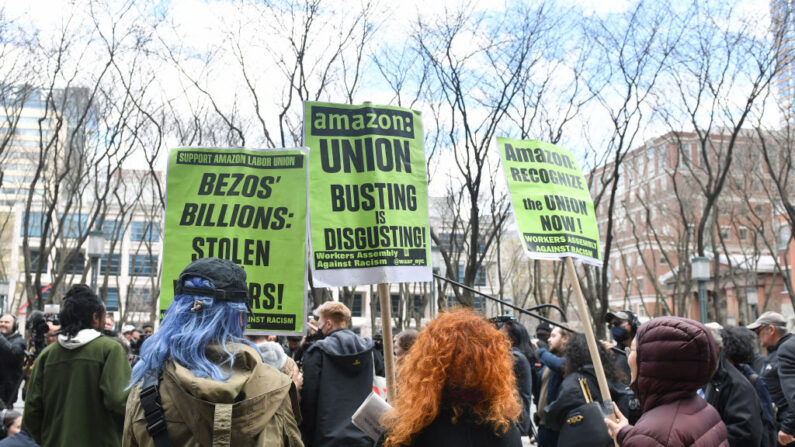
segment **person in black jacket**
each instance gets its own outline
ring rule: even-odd
[[[721,351],[725,354],[729,362],[738,369],[751,384],[756,392],[761,408],[761,417],[763,429],[762,447],[778,447],[778,436],[773,408],[772,400],[764,380],[752,367],[756,352],[755,347],[755,336],[753,332],[744,327],[729,327],[721,330],[720,334],[723,346]]]
[[[515,320],[511,319],[504,322],[500,329],[509,339],[512,345],[511,354],[512,352],[514,363],[514,372],[517,382],[517,388],[522,404],[522,416],[519,421],[519,427],[520,431],[523,436],[529,436],[533,435],[532,421],[533,377],[534,373],[531,365],[535,363],[537,359],[535,351],[530,343],[529,335],[525,327]]]
[[[392,409],[382,417],[386,431],[378,445],[389,447],[454,447],[465,446],[522,447],[522,441],[516,422],[521,414],[521,407],[516,395],[514,375],[509,343],[504,335],[482,317],[469,310],[462,309],[441,314],[422,331],[404,361],[397,379],[397,396]]]
[[[22,367],[25,357],[25,341],[18,331],[18,325],[16,317],[10,314],[5,314],[0,319],[0,398],[8,409],[12,409],[17,399],[18,389],[22,379],[23,373]]]
[[[781,420],[778,436],[779,443],[783,445],[791,445],[795,444],[795,423],[792,411],[795,406],[795,338],[788,334],[777,344],[778,375],[781,393],[786,401],[788,409],[790,410],[789,415]]]
[[[557,399],[545,407],[546,420],[549,427],[556,431],[560,431],[566,421],[567,414],[572,410],[587,403],[578,379],[585,378],[594,401],[602,401],[597,379],[585,336],[581,332],[571,336],[566,345],[564,371],[566,375],[561,385]],[[610,359],[605,347],[599,344],[598,349],[611,394],[610,398],[618,405],[623,414],[628,414],[632,411],[628,404],[630,400],[622,398],[622,393],[633,394],[625,384],[622,373]],[[612,446],[612,439],[607,443]]]
[[[610,346],[607,342],[602,342],[610,358],[622,372],[625,379],[625,383],[629,386],[629,381],[630,373],[626,351],[630,346],[634,338],[640,323],[636,315],[631,310],[624,310],[612,312],[607,312],[605,319],[609,326],[610,331],[612,338],[616,341],[616,346]]]
[[[704,399],[717,410],[726,426],[728,434],[728,440],[731,447],[759,447],[762,441],[763,433],[763,428],[761,408],[759,400],[751,384],[738,369],[731,364],[722,348],[723,344],[720,332],[723,328],[717,323],[712,322],[705,325],[711,331],[718,350],[718,363],[717,368],[711,380],[704,388]]]
[[[776,415],[776,421],[779,426],[779,443],[788,446],[795,446],[795,441],[792,437],[795,432],[795,417],[789,405],[789,400],[783,390],[785,382],[788,389],[795,388],[795,375],[787,365],[784,369],[785,375],[781,375],[779,365],[780,348],[793,336],[787,332],[785,318],[781,314],[770,311],[764,313],[754,322],[746,327],[755,333],[762,346],[768,348],[768,355],[761,369],[758,373],[764,379],[777,410]],[[791,343],[783,350],[788,358],[795,355],[795,346]]]
[[[376,361],[373,341],[360,337],[346,327],[351,316],[350,310],[340,302],[331,301],[323,304],[314,311],[319,315],[318,329],[324,337],[311,345],[303,355],[303,368],[304,380],[301,392],[302,438],[306,447],[345,446],[372,446],[373,440],[352,424],[351,417],[372,390],[373,374],[383,375],[383,365]]]

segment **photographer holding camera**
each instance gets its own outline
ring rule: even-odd
[[[18,331],[18,323],[16,317],[10,314],[5,314],[0,319],[0,398],[7,409],[12,409],[13,405],[17,398],[18,389],[22,379],[22,367],[25,357],[25,343],[23,338]]]

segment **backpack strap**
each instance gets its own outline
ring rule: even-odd
[[[159,387],[159,371],[154,369],[150,369],[144,372],[140,395],[141,406],[144,410],[147,431],[152,438],[156,447],[171,447],[171,445],[166,428],[166,423],[158,389]]]
[[[591,393],[590,388],[585,377],[581,376],[577,378],[586,403],[590,403],[593,402],[592,394]]]
[[[229,447],[231,444],[233,404],[216,404],[214,410],[214,415],[212,439],[212,447]]]

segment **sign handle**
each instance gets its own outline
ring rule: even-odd
[[[378,289],[381,311],[382,332],[383,342],[385,370],[385,375],[387,390],[387,398],[394,406],[395,398],[395,390],[394,358],[392,328],[391,325],[391,301],[388,283],[382,283],[378,285]]]
[[[595,372],[603,402],[611,400],[610,392],[599,353],[593,329],[590,323],[590,316],[580,285],[573,261],[571,257],[565,257],[566,269],[568,273],[569,282],[573,288],[577,304],[579,316],[582,324]],[[618,420],[612,411],[612,407],[607,409],[610,413],[609,417],[614,421]]]

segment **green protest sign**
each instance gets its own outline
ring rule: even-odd
[[[497,141],[511,196],[516,222],[526,250],[531,258],[546,259],[561,259],[569,256],[600,267],[599,238],[593,203],[584,177],[573,155],[567,150],[552,144],[534,140],[517,140],[498,137]]]
[[[248,315],[247,333],[303,334],[305,315],[307,199],[307,152],[306,148],[257,150],[202,148],[180,148],[169,151],[162,283],[160,299],[161,315],[173,301],[173,282],[190,262],[201,257],[220,257],[234,262],[246,269],[252,313]]]
[[[309,204],[311,219],[311,236],[313,281],[316,286],[339,286],[393,282],[430,281],[432,277],[428,223],[427,185],[420,113],[399,107],[367,105],[358,106],[305,102],[305,144],[310,147]]]

